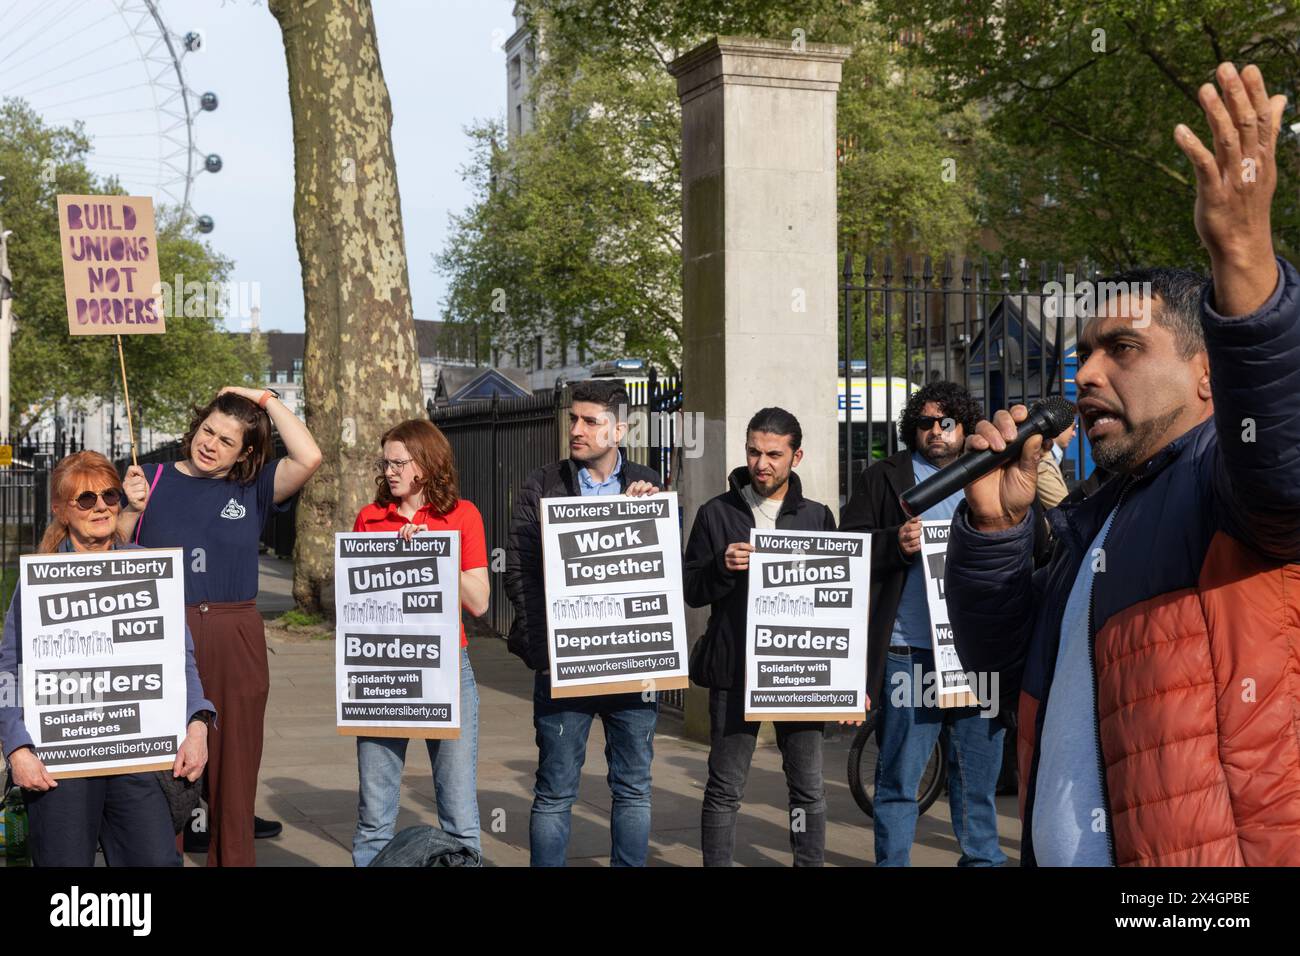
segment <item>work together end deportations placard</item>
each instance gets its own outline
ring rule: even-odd
[[[570,697],[666,690],[687,687],[687,642],[682,585],[680,531],[676,493],[667,492],[643,497],[599,496],[543,499],[542,526],[548,645],[552,697]]]
[[[69,332],[73,335],[116,334],[164,334],[165,324],[153,204],[149,197],[106,195],[85,196],[59,195],[57,199]]]
[[[866,709],[866,655],[870,560],[869,536],[855,533],[754,530],[750,535],[749,592],[745,663],[745,720],[819,721],[864,719]]]
[[[392,532],[336,533],[335,589],[336,601],[336,708],[338,734],[349,735],[443,739],[460,737],[460,532],[419,532],[408,543]]]
[[[36,753],[55,779],[167,769],[173,765],[186,724],[185,623],[182,554],[181,549],[125,549],[103,552],[21,556],[22,694],[25,727],[35,743]]]

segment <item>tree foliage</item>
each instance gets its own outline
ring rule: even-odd
[[[85,163],[91,144],[80,127],[49,126],[22,101],[10,99],[0,104],[0,221],[12,233],[8,245],[13,282],[15,330],[12,346],[11,385],[14,433],[25,433],[57,399],[94,404],[120,394],[120,374],[113,336],[73,336],[68,333],[56,199],[57,194],[122,193],[115,181],[98,179]],[[123,342],[136,425],[163,431],[177,431],[187,422],[189,404],[212,395],[221,385],[243,383],[260,374],[264,361],[262,349],[248,337],[225,334],[221,316],[208,317],[208,283],[224,283],[232,264],[215,253],[174,210],[157,209],[159,271],[164,282],[173,282],[178,274],[195,292],[184,299],[189,315],[167,313],[165,335],[124,335]]]
[[[936,76],[935,90],[951,108],[975,106],[985,113],[995,145],[975,169],[983,219],[1005,246],[1029,257],[1087,259],[1105,269],[1156,264],[1205,266],[1205,258],[1193,226],[1194,174],[1172,139],[1176,123],[1188,123],[1207,144],[1211,138],[1195,93],[1222,60],[1258,63],[1271,90],[1293,93],[1300,80],[1298,3],[1249,0],[1065,0],[1010,4],[983,0],[880,0],[879,7],[891,31],[916,37],[911,58]],[[1293,257],[1300,251],[1300,200],[1296,188],[1300,159],[1294,135],[1287,135],[1279,152],[1279,187],[1272,214],[1280,251]],[[1295,123],[1294,106],[1283,125]]]
[[[535,128],[506,145],[500,124],[484,123],[470,130],[474,151],[465,172],[476,196],[469,210],[452,218],[452,234],[436,265],[450,277],[446,318],[477,323],[498,347],[523,347],[539,334],[551,342],[585,340],[589,355],[637,354],[674,369],[680,360],[681,272],[680,107],[667,64],[714,33],[782,37],[798,43],[836,42],[850,45],[839,102],[841,248],[860,252],[883,245],[898,253],[962,249],[974,238],[974,178],[944,176],[949,163],[959,171],[973,164],[981,139],[974,109],[943,110],[936,102],[927,71],[903,61],[900,50],[864,5],[828,0],[703,0],[687,3],[664,0],[535,0],[527,6],[533,35],[542,37],[531,91]]]

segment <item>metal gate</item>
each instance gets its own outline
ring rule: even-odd
[[[12,464],[0,467],[0,597],[6,610],[18,577],[19,556],[35,552],[47,526],[50,514],[50,474],[60,459],[79,449],[74,441],[65,441],[36,443],[19,441],[12,443]]]

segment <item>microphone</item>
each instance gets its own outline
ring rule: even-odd
[[[909,518],[916,517],[974,481],[1019,455],[1026,440],[1037,433],[1050,440],[1066,430],[1074,420],[1077,411],[1075,405],[1062,396],[1051,396],[1033,405],[1025,421],[1020,424],[1015,439],[1000,453],[989,449],[967,453],[902,494],[899,503]]]

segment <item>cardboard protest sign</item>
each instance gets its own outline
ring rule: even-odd
[[[676,494],[670,492],[641,497],[602,496],[543,499],[541,505],[548,644],[552,697],[570,697],[673,689],[687,686],[687,643],[682,585],[680,529]]]
[[[756,548],[750,555],[745,657],[745,720],[797,721],[861,720],[866,712],[867,624],[870,570],[869,538],[865,534],[751,529],[750,543]]]
[[[160,273],[152,198],[106,195],[88,196],[62,195],[57,197],[66,302],[70,335],[165,333]]]
[[[460,532],[419,532],[408,543],[392,532],[336,533],[335,590],[336,616],[336,716],[338,734],[414,738],[458,738],[460,731]]]
[[[922,521],[921,560],[924,573],[935,664],[937,702],[940,707],[975,706],[978,700],[958,656],[946,606],[946,596],[944,592],[944,578],[946,555],[951,523],[945,520]]]
[[[25,724],[41,760],[54,778],[94,776],[171,768],[186,727],[185,623],[182,554],[181,549],[126,549],[103,552],[32,555],[20,557],[22,634],[22,698]]]

